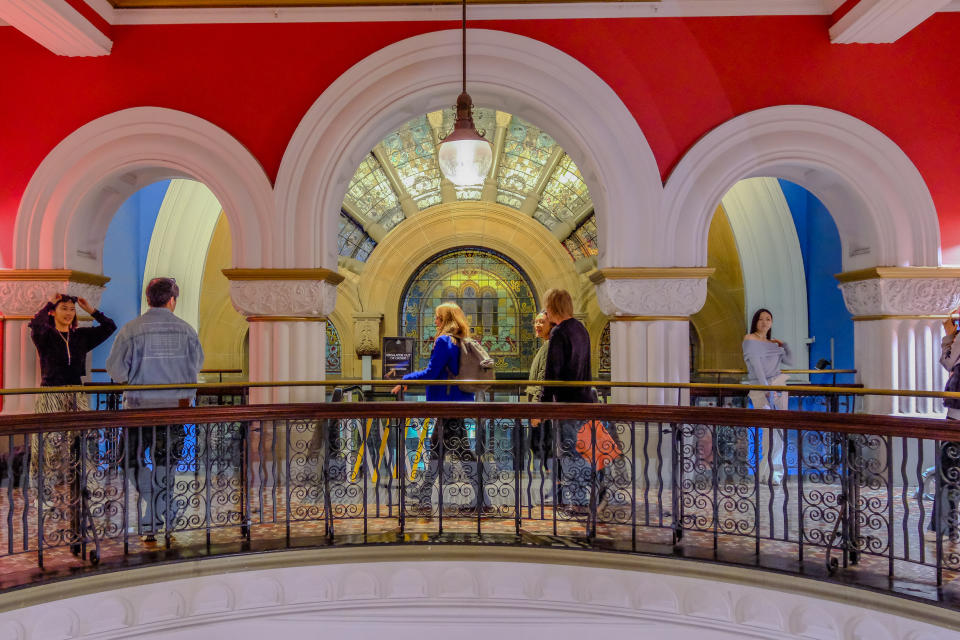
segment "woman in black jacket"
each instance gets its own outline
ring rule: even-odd
[[[86,354],[105,341],[116,329],[116,324],[109,318],[92,307],[85,299],[63,294],[56,294],[37,313],[29,323],[32,339],[39,353],[41,373],[41,387],[79,386],[86,371]],[[37,413],[89,410],[86,394],[70,391],[38,394],[34,408]],[[77,305],[95,319],[99,326],[78,328],[76,309]]]

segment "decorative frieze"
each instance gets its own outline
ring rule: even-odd
[[[628,269],[607,269],[594,271],[589,276],[596,286],[598,304],[605,314],[612,317],[620,316],[687,317],[701,309],[706,299],[707,289],[707,279],[714,269],[707,268],[632,268]]]
[[[237,311],[244,315],[257,317],[276,316],[304,318],[324,318],[333,312],[336,299],[336,286],[343,280],[343,276],[327,269],[225,269],[223,274],[229,279],[232,302]]]
[[[840,283],[840,287],[848,311],[855,316],[867,316],[902,315],[911,316],[945,314],[956,308],[960,302],[960,278],[884,278],[880,277]]]
[[[0,272],[0,310],[7,318],[32,317],[56,292],[86,298],[95,308],[99,305],[104,288],[109,279],[105,276],[70,270],[10,270]]]

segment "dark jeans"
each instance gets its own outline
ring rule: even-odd
[[[165,425],[153,427],[131,427],[126,429],[126,441],[127,451],[125,455],[129,475],[133,480],[138,496],[137,508],[140,532],[149,535],[155,534],[166,526],[167,532],[172,531],[186,507],[185,497],[175,495],[175,475],[183,452],[186,430],[183,425]]]
[[[411,498],[417,502],[420,507],[430,507],[432,503],[433,488],[440,473],[442,459],[444,472],[439,491],[443,491],[445,484],[464,483],[476,488],[478,481],[478,467],[476,455],[470,448],[463,418],[441,419],[431,434],[429,456],[424,473],[418,482],[410,488]],[[482,506],[489,506],[489,496],[484,492],[481,482]],[[458,461],[459,465],[449,464]],[[459,474],[455,467],[460,467]]]
[[[958,537],[958,500],[960,500],[960,441],[945,441],[940,443],[939,462],[939,473],[935,483],[936,490],[933,509],[928,529],[952,538]]]

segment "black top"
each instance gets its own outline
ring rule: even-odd
[[[551,331],[546,361],[545,380],[580,381],[591,381],[591,348],[589,335],[583,324],[574,318],[570,318],[555,326]],[[593,396],[589,388],[568,388],[544,386],[542,401],[547,402],[593,402]]]
[[[86,354],[107,339],[116,329],[116,323],[101,312],[95,310],[91,316],[99,323],[97,327],[81,327],[65,332],[58,332],[49,314],[56,306],[49,301],[34,317],[29,324],[32,339],[39,353],[41,372],[41,386],[57,386],[78,385],[82,383],[81,378],[86,372]],[[67,340],[69,340],[69,359],[67,349]]]

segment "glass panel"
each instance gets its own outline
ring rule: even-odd
[[[587,186],[573,160],[565,154],[545,187],[539,205],[540,209],[559,221],[565,221],[572,217],[575,213],[591,203]]]
[[[474,185],[463,187],[455,187],[456,195],[458,201],[477,201],[481,199],[482,187]]]
[[[426,366],[435,340],[434,309],[440,302],[452,301],[461,305],[472,328],[474,338],[479,340],[495,361],[498,374],[525,374],[539,345],[532,328],[537,302],[530,281],[521,270],[505,257],[495,252],[478,248],[459,248],[440,254],[423,264],[412,279],[403,295],[400,316],[401,335],[417,339],[413,366],[420,368]]]
[[[350,205],[358,212],[364,216],[381,223],[388,229],[395,225],[395,214],[399,212],[402,221],[402,213],[397,196],[394,192],[385,173],[373,155],[369,154],[360,165],[354,175],[348,188],[344,201]]]
[[[342,256],[356,259],[360,261],[366,261],[376,244],[364,231],[357,222],[341,210],[338,233],[338,253]]]
[[[596,222],[595,215],[591,215],[588,219],[575,230],[563,243],[573,260],[594,256],[598,255]]]
[[[342,373],[342,361],[341,344],[338,332],[336,328],[332,322],[328,321],[326,323],[326,374],[329,375],[333,374],[338,375]]]
[[[435,155],[436,151],[432,130],[425,115],[408,122],[403,127],[387,136],[381,143],[386,156],[394,167],[403,186],[417,204],[418,208],[422,210],[439,202],[440,174]],[[435,195],[435,203],[431,197]]]
[[[498,187],[505,195],[510,194],[522,201],[534,188],[556,142],[538,128],[514,116],[512,117],[505,136],[503,153],[498,175]]]

